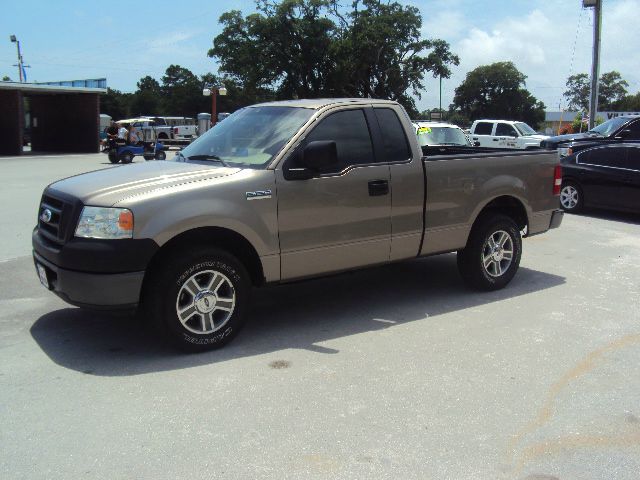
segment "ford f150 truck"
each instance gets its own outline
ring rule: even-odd
[[[240,110],[193,142],[171,161],[136,164],[87,173],[56,182],[45,188],[32,238],[35,266],[43,285],[73,305],[96,308],[138,308],[155,328],[181,347],[194,352],[223,345],[237,334],[245,320],[251,287],[289,281],[456,250],[461,277],[472,287],[487,290],[503,288],[517,272],[521,256],[521,235],[531,236],[561,225],[562,213],[559,207],[561,172],[555,151],[446,154],[423,157],[414,129],[405,111],[396,102],[367,99],[327,99],[265,103]]]

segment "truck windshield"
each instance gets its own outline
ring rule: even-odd
[[[311,109],[295,107],[267,106],[245,108],[234,113],[201,136],[182,151],[182,156],[188,160],[191,156],[195,160],[205,160],[209,158],[220,161],[229,166],[240,166],[252,168],[264,168],[287,142],[309,119],[316,112]]]
[[[441,145],[448,145],[471,146],[465,134],[461,129],[454,127],[419,126],[417,129],[417,135],[420,146]]]
[[[535,135],[538,133],[527,124],[523,122],[516,122],[514,125],[521,135],[525,136],[528,135]]]

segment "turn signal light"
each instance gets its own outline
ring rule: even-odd
[[[554,178],[553,191],[553,195],[558,196],[559,196],[561,192],[562,176],[562,169],[561,165],[556,165],[554,171]]]
[[[122,211],[119,215],[118,221],[118,225],[121,230],[129,231],[133,231],[133,215],[131,211],[125,210],[127,211]]]

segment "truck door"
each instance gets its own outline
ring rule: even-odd
[[[389,165],[375,155],[370,132],[371,124],[375,119],[372,115],[372,107],[366,116],[364,108],[341,109],[324,117],[280,166],[277,172],[278,219],[281,260],[281,279],[290,279],[343,270],[365,265],[388,262],[390,255],[391,231],[391,205]],[[306,180],[288,180],[285,173],[286,169],[295,167],[297,159],[306,143],[322,140],[335,141],[337,146],[338,164],[314,178]]]
[[[493,122],[477,122],[474,130],[471,137],[473,142],[480,142],[480,147],[491,148],[497,148],[497,146],[493,140],[494,140],[493,134],[494,124]]]
[[[497,148],[516,149],[518,148],[518,134],[513,126],[509,124],[505,123],[497,123],[495,132],[494,137],[492,141]]]

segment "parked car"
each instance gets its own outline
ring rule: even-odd
[[[577,212],[586,206],[640,212],[640,143],[629,143],[604,144],[588,148],[562,158],[563,177],[560,200],[563,210],[570,212]]]
[[[492,148],[517,149],[523,150],[530,149],[539,148],[542,140],[548,138],[548,136],[539,134],[526,123],[517,121],[497,120],[477,120],[473,122],[470,132],[472,142],[479,142],[481,147]]]
[[[43,285],[71,304],[95,308],[139,308],[150,326],[184,350],[197,351],[223,346],[239,332],[248,314],[251,287],[280,283],[447,252],[457,252],[460,275],[472,289],[495,290],[505,287],[517,273],[522,251],[521,231],[530,237],[559,226],[564,215],[558,204],[562,175],[556,152],[547,151],[422,155],[414,129],[402,107],[396,102],[371,99],[319,99],[266,103],[238,110],[176,155],[172,162],[149,162],[77,175],[51,184],[44,190],[32,239],[36,270]]]
[[[413,125],[416,131],[418,142],[421,147],[442,145],[449,146],[460,146],[471,147],[472,145],[467,136],[461,128],[453,124],[439,122],[423,121],[413,121]]]
[[[585,132],[550,137],[541,142],[541,147],[548,149],[558,149],[558,152],[561,157],[577,153],[580,149],[590,148],[596,145],[612,144],[640,140],[640,116],[630,116],[621,116],[613,118]]]

